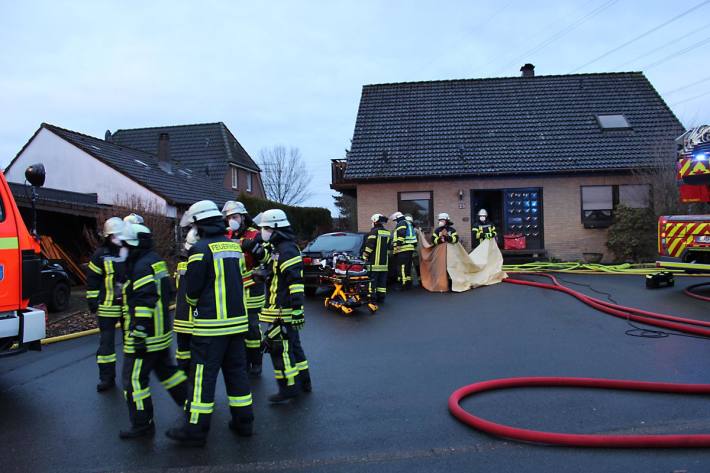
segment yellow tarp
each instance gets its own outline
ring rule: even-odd
[[[433,292],[448,292],[448,282],[447,275],[452,281],[451,290],[455,292],[461,292],[481,286],[496,284],[507,278],[507,274],[502,271],[503,259],[502,255],[494,240],[485,240],[469,254],[460,243],[453,244],[449,243],[433,246],[418,231],[419,243],[419,254],[421,278],[421,283],[424,288]]]

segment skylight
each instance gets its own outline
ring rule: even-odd
[[[630,129],[631,127],[628,122],[624,115],[620,114],[601,114],[596,116],[600,127],[607,130],[617,130]]]
[[[135,162],[147,168],[149,168],[149,165],[140,160],[136,159],[134,159]]]

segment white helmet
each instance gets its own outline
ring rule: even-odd
[[[278,228],[289,227],[290,224],[284,211],[280,209],[271,209],[262,213],[258,224],[261,227]]]
[[[197,229],[193,226],[188,232],[185,239],[184,245],[184,249],[189,251],[192,246],[199,241],[199,237]]]
[[[120,239],[124,241],[127,245],[135,247],[139,245],[139,234],[146,234],[150,235],[151,233],[149,228],[141,224],[129,224],[131,223],[125,225],[123,232],[119,236]]]
[[[396,220],[403,217],[404,216],[402,212],[396,211],[398,212],[394,212],[390,217],[390,220]]]
[[[480,210],[479,211],[477,215],[480,217],[483,216],[485,217],[488,217],[488,211],[487,213],[486,209],[482,209]]]
[[[450,218],[449,214],[444,212],[445,213],[442,213],[438,214],[438,220],[445,220],[449,221],[450,219]]]
[[[228,217],[235,214],[248,214],[248,213],[245,207],[241,202],[235,201],[227,201],[222,209],[222,213],[224,217]]]
[[[217,206],[213,201],[207,200],[203,200],[192,204],[182,217],[180,224],[183,227],[189,226],[190,224],[205,220],[206,219],[217,217],[222,217],[222,214]]]
[[[388,221],[387,217],[381,214],[377,213],[376,213],[371,216],[371,221],[374,223],[385,223]]]
[[[144,220],[143,217],[135,213],[132,213],[125,217],[124,217],[123,221],[128,224],[144,224]]]
[[[410,215],[405,215],[405,220],[411,223],[415,222],[414,221],[412,216]]]
[[[111,235],[119,235],[123,231],[124,225],[124,221],[118,217],[111,217],[104,222],[102,233],[102,236],[107,238]]]

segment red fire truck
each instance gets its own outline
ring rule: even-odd
[[[46,312],[28,306],[30,296],[39,289],[42,263],[38,239],[34,230],[30,233],[24,223],[3,173],[0,170],[0,356],[6,356],[24,352],[29,349],[37,350],[41,349],[41,339],[45,337],[46,325]],[[45,176],[44,168],[40,163],[29,167],[24,176],[32,186],[33,202],[36,195],[35,188],[44,184]]]
[[[710,215],[683,215],[679,216],[663,216],[658,219],[658,251],[660,256],[657,266],[665,268],[692,271],[710,272]],[[679,151],[677,163],[677,178],[682,202],[710,202],[710,126],[706,125],[691,129],[678,138]]]

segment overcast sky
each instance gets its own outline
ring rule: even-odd
[[[353,131],[361,89],[364,84],[442,79],[517,76],[522,63],[534,62],[537,75],[616,71],[644,71],[686,127],[710,122],[710,0],[592,0],[568,1],[490,0],[468,1],[191,1],[0,1],[0,164],[6,165],[43,121],[101,138],[108,129],[223,121],[255,160],[261,148],[278,144],[299,147],[313,176],[311,205],[332,207],[330,184],[330,159],[343,157]],[[660,28],[653,30],[698,5],[702,6]]]

